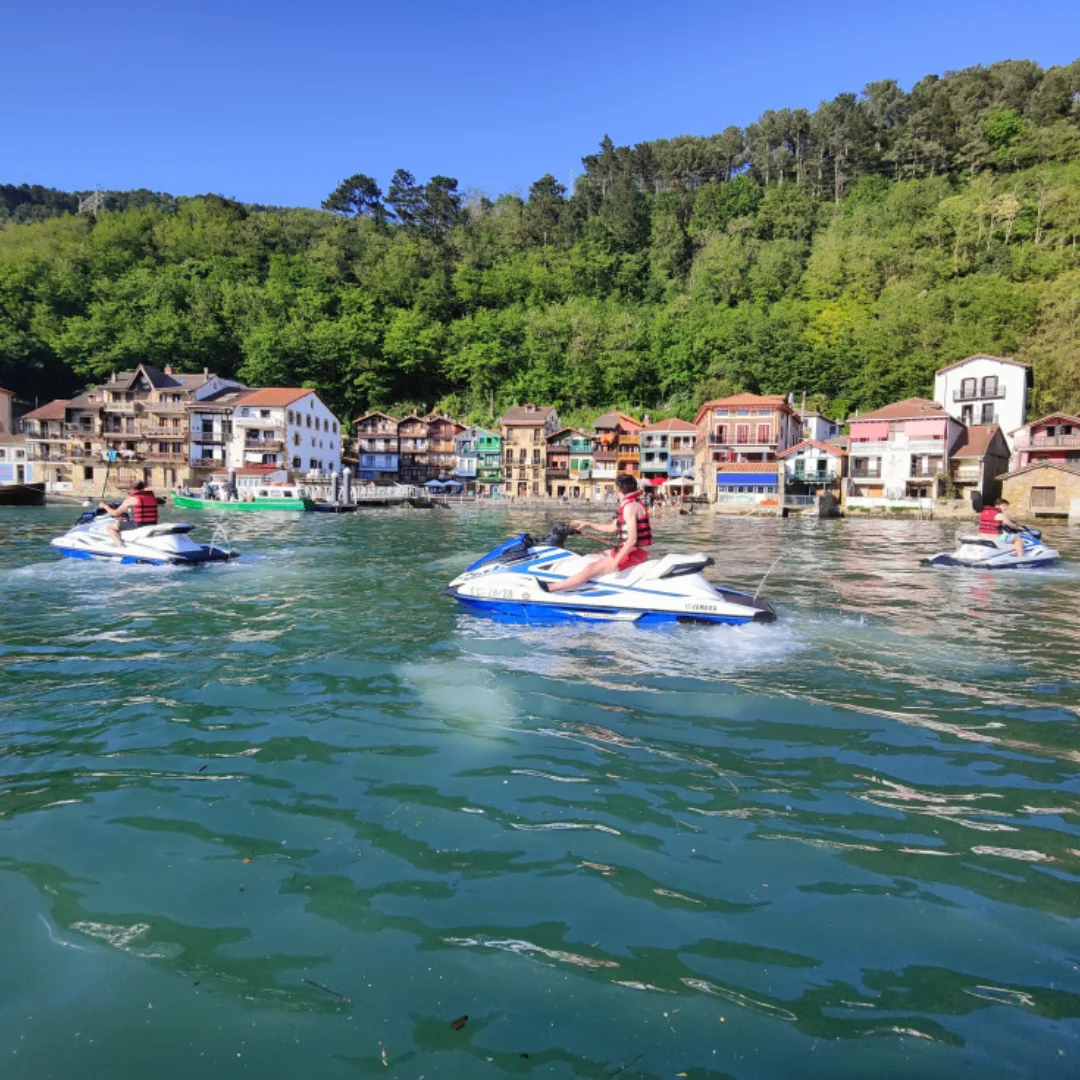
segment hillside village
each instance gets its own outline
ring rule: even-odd
[[[58,399],[15,418],[11,391],[0,391],[0,483],[44,483],[51,494],[79,496],[126,488],[139,479],[158,491],[197,487],[234,475],[255,482],[319,482],[347,470],[357,482],[379,486],[407,486],[486,499],[550,499],[598,502],[615,499],[615,478],[627,473],[658,497],[707,503],[722,512],[753,513],[827,507],[851,513],[931,511],[944,500],[972,513],[1003,492],[1020,514],[1063,517],[1080,494],[1080,417],[1060,412],[1028,421],[1033,371],[1028,363],[978,353],[937,371],[933,399],[911,397],[839,422],[795,404],[792,396],[743,393],[706,401],[692,423],[677,418],[652,422],[613,410],[597,416],[588,430],[562,425],[555,406],[526,403],[511,408],[489,428],[434,413],[396,417],[376,410],[348,422],[335,415],[315,390],[299,387],[253,388],[205,369],[196,375],[142,364],[70,399]]]

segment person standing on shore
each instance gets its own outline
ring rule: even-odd
[[[652,543],[651,525],[648,512],[634,477],[623,474],[616,479],[615,484],[622,497],[616,512],[615,521],[605,526],[586,521],[574,521],[573,528],[580,530],[589,529],[602,534],[615,534],[619,542],[619,546],[593,558],[582,570],[560,582],[549,582],[537,579],[539,587],[545,592],[554,593],[575,589],[599,576],[639,565],[647,559],[647,549]]]

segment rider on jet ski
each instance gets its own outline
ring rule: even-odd
[[[648,512],[633,476],[626,474],[616,477],[615,485],[622,495],[615,517],[615,521],[604,526],[586,521],[574,521],[573,528],[580,530],[588,528],[600,533],[616,535],[620,545],[591,560],[581,571],[561,581],[553,582],[538,580],[539,587],[546,592],[553,593],[574,589],[602,575],[630,568],[647,560],[647,549],[652,543],[651,527]]]
[[[1023,557],[1024,551],[1023,540],[1020,534],[1022,527],[1012,520],[1007,513],[1008,501],[1004,499],[998,499],[994,504],[984,507],[980,513],[979,522],[979,533],[983,535],[996,536],[1001,536],[1007,541],[1011,535],[1015,553],[1017,558]]]
[[[107,529],[116,547],[124,547],[120,534],[122,530],[127,530],[158,524],[157,500],[153,492],[147,489],[144,481],[140,480],[133,485],[128,496],[116,507],[103,502],[99,503],[99,509],[116,519]],[[133,521],[126,521],[121,518],[130,509]]]

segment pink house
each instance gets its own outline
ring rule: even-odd
[[[1012,466],[1014,470],[1039,462],[1080,464],[1080,416],[1057,412],[1010,432],[1015,450]]]
[[[934,401],[913,397],[849,420],[849,497],[872,500],[905,501],[933,499],[941,494],[941,482],[948,477],[948,461],[951,449],[959,443],[965,431],[964,426]]]

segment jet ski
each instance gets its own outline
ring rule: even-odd
[[[1030,569],[1050,566],[1060,559],[1059,552],[1043,545],[1040,530],[1025,527],[1019,532],[1023,542],[1023,556],[1016,556],[1012,536],[956,533],[957,547],[955,551],[938,554],[921,560],[922,565],[940,567],[960,567],[978,569]]]
[[[183,565],[225,561],[236,557],[238,553],[221,546],[213,539],[209,545],[198,544],[189,537],[192,526],[185,523],[161,523],[124,530],[121,534],[124,546],[117,547],[107,529],[113,519],[100,510],[84,512],[68,532],[49,541],[65,556],[84,559],[104,559],[123,564]]]
[[[740,624],[775,621],[776,615],[768,602],[738,590],[712,585],[701,572],[714,561],[704,554],[686,555],[672,554],[597,578],[574,590],[551,594],[538,587],[539,580],[554,582],[571,576],[585,565],[589,557],[565,549],[566,538],[575,531],[567,524],[558,524],[538,543],[525,533],[504,542],[468,567],[443,590],[474,611],[510,618],[561,621],[628,622],[643,626],[679,623]]]

